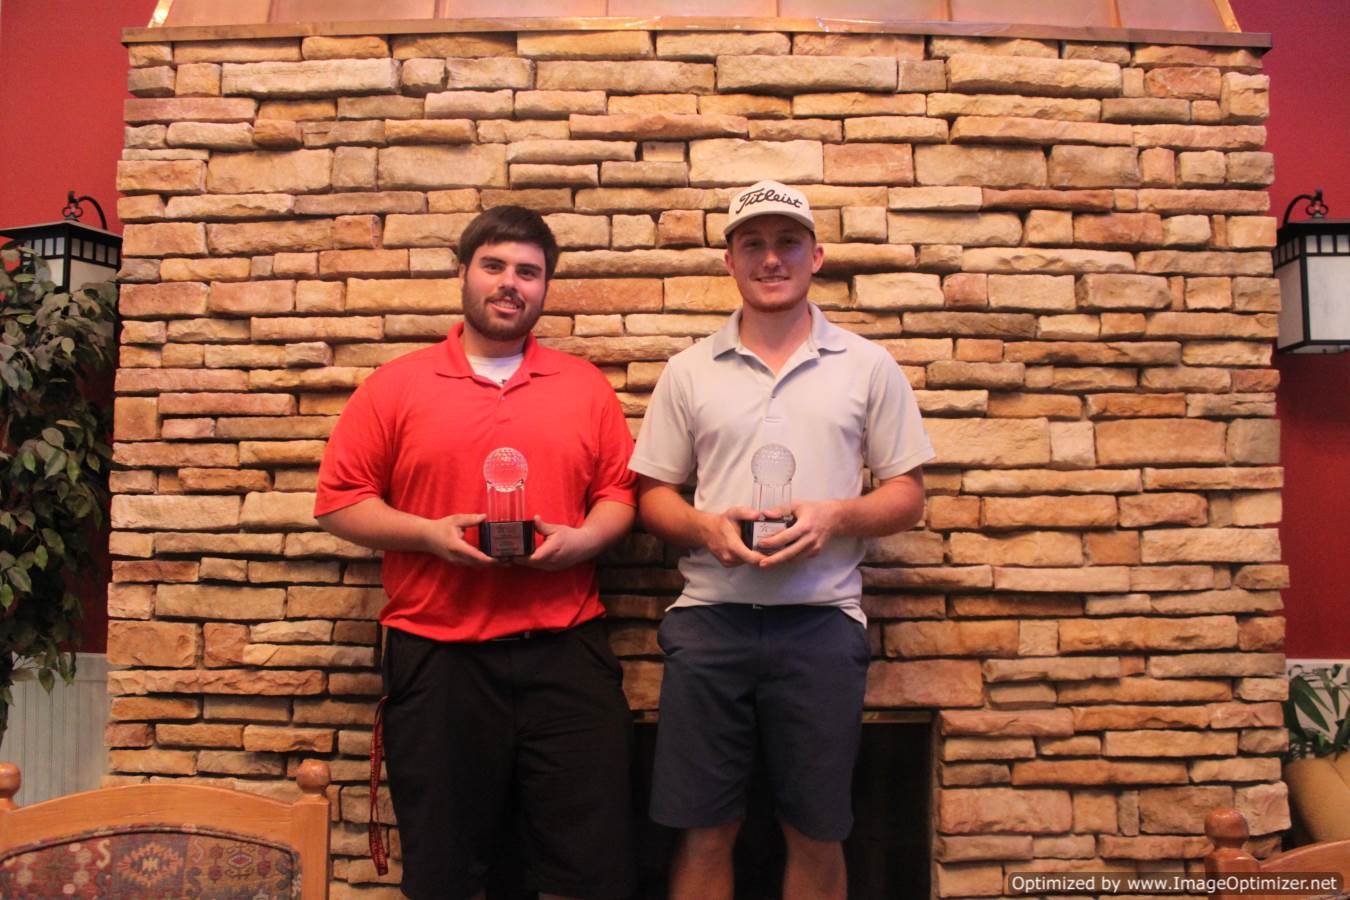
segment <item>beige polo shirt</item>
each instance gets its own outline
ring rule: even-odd
[[[828,322],[820,310],[811,304],[811,332],[777,375],[739,342],[740,310],[721,329],[672,358],[661,376],[650,401],[630,465],[635,472],[676,485],[695,480],[694,508],[714,512],[752,503],[753,483],[750,466],[753,453],[767,443],[780,443],[792,450],[797,462],[791,490],[794,500],[855,498],[861,494],[864,464],[880,480],[904,474],[934,457],[914,396],[898,365],[882,347]],[[707,549],[696,549],[679,562],[687,586],[675,606],[727,603],[836,605],[861,622],[861,576],[857,569],[865,549],[861,538],[837,537],[816,558],[801,558],[766,569],[748,566],[725,569]]]

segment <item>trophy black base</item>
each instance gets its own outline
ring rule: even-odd
[[[479,525],[479,548],[486,555],[499,559],[528,556],[534,552],[534,526],[532,521],[508,521],[504,522],[484,522]]]
[[[744,544],[751,549],[758,549],[757,544],[762,540],[785,530],[795,524],[795,516],[789,516],[784,518],[768,519],[742,520],[741,525],[741,537]]]

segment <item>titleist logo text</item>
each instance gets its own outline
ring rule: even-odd
[[[802,207],[802,202],[788,195],[767,188],[755,191],[742,196],[733,214],[737,214],[749,205],[760,202],[779,202],[798,208]]]

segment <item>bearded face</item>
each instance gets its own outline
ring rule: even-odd
[[[466,326],[487,342],[517,344],[529,333],[542,313],[547,284],[545,257],[542,249],[534,244],[504,242],[480,246],[461,271],[463,304]],[[507,348],[509,352],[516,352],[517,348]]]

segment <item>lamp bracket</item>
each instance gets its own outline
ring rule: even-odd
[[[74,190],[68,192],[66,205],[62,210],[63,219],[68,221],[77,222],[83,217],[84,211],[82,204],[86,201],[92,204],[100,219],[102,229],[106,231],[108,227],[106,216],[100,205],[96,199],[88,195],[77,197]]]
[[[1305,211],[1310,218],[1324,218],[1329,211],[1329,208],[1323,199],[1323,192],[1322,188],[1317,188],[1313,194],[1301,194],[1293,198],[1286,208],[1281,225],[1287,225],[1296,204],[1301,200],[1307,200]]]

